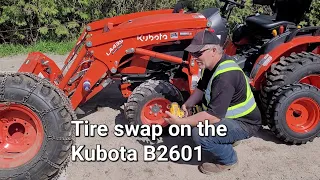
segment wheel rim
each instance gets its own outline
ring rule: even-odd
[[[316,127],[319,122],[320,114],[320,108],[318,103],[312,99],[310,98],[300,98],[291,103],[286,113],[286,117],[287,123],[290,129],[298,133],[307,133],[311,131]]]
[[[314,86],[318,88],[320,88],[320,75],[311,75],[307,76],[303,78],[298,82],[302,83],[309,84]]]
[[[166,126],[169,124],[163,119],[168,116],[165,113],[165,111],[169,110],[168,106],[172,103],[168,100],[164,98],[154,98],[146,103],[142,109],[141,114],[141,120],[143,124],[151,125],[154,124],[158,124],[162,126]]]
[[[0,164],[0,168],[4,169],[17,167],[26,163],[36,156],[40,149],[43,141],[43,129],[41,121],[39,118],[32,110],[25,106],[17,104],[12,104],[8,105],[0,104]]]

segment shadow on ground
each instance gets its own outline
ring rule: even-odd
[[[277,144],[282,144],[291,145],[284,142],[279,139],[272,133],[270,129],[266,127],[262,127],[254,136],[255,137],[262,139],[265,141],[269,141],[274,143]]]
[[[91,114],[96,112],[100,108],[108,107],[113,109],[116,110],[120,110],[122,105],[126,102],[126,98],[123,97],[118,87],[119,83],[120,82],[116,82],[112,84],[105,88],[97,94],[91,99],[79,107],[86,114],[79,114],[76,116],[80,119],[90,115]]]

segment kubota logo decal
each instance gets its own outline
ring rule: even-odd
[[[161,40],[166,39],[164,40],[168,39],[168,35],[164,34],[161,34],[161,33],[157,35],[150,35],[152,34],[146,35],[147,36],[141,35],[137,36],[137,40],[143,42],[157,40]]]
[[[109,48],[109,54],[108,52],[106,53],[108,57],[110,54],[114,54],[118,49],[120,49],[123,43],[123,40],[122,39],[118,41],[112,46],[114,47]]]

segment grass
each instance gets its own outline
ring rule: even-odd
[[[61,55],[65,55],[65,54],[69,53],[74,46],[76,42],[76,40],[72,41],[64,42],[41,41],[39,42],[29,46],[25,46],[17,44],[0,44],[0,57],[10,56],[22,54],[26,54],[30,52],[41,51],[39,52],[45,53],[49,53]]]

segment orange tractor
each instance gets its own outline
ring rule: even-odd
[[[125,104],[125,114],[130,124],[160,124],[164,127],[168,125],[163,119],[165,111],[172,102],[183,103],[196,87],[200,72],[196,62],[184,49],[188,46],[195,34],[204,29],[209,29],[219,34],[227,54],[231,55],[247,75],[266,122],[278,138],[294,144],[302,144],[312,140],[320,134],[320,27],[297,27],[301,17],[289,16],[289,19],[281,17],[281,6],[279,5],[277,16],[255,15],[247,17],[244,24],[237,26],[233,33],[232,37],[228,38],[228,29],[227,20],[232,9],[236,7],[244,7],[244,2],[237,2],[230,0],[224,0],[224,5],[220,8],[209,8],[199,12],[174,11],[169,9],[141,12],[104,19],[88,24],[67,58],[61,70],[52,59],[39,52],[30,53],[17,73],[1,72],[0,78],[0,179],[46,179],[55,178],[68,163],[70,151],[75,139],[71,122],[77,119],[75,110],[115,80],[121,80],[119,88],[124,97],[129,98]],[[309,7],[311,2],[303,1],[308,4],[305,9]],[[286,14],[290,13],[285,5]],[[304,6],[296,4],[298,8]],[[299,12],[292,15],[299,16]]]

